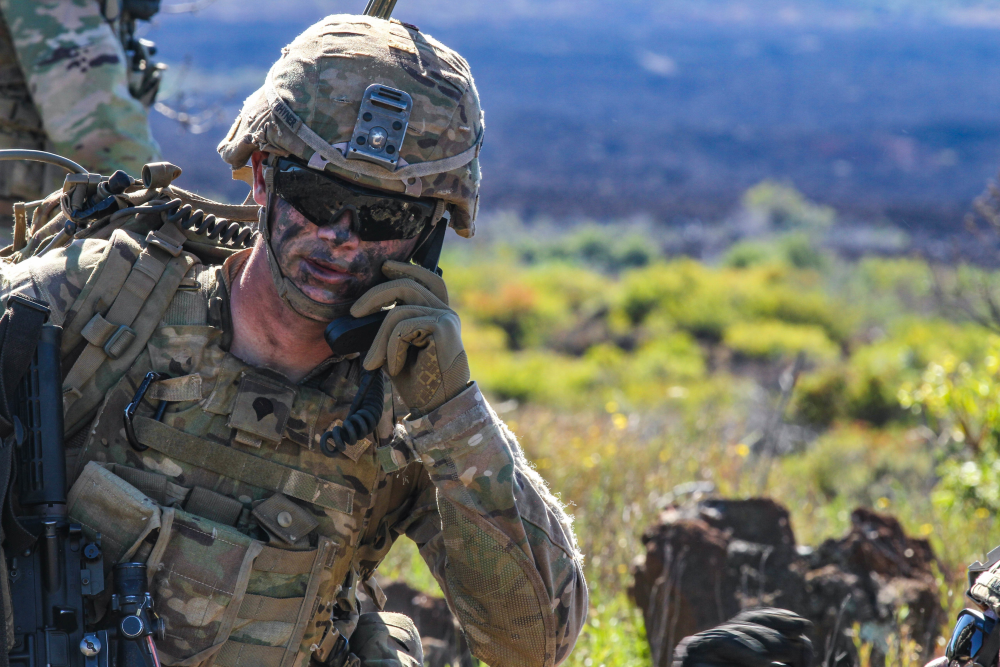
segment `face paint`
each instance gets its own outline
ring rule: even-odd
[[[309,297],[323,304],[339,304],[354,302],[369,289],[383,280],[381,268],[386,260],[407,261],[415,249],[418,239],[379,241],[362,241],[350,230],[350,216],[347,212],[334,224],[318,227],[281,199],[275,197],[271,225],[272,245],[282,272]]]

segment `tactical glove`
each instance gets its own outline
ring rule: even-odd
[[[686,638],[680,642],[675,652],[673,667],[771,667],[775,662],[792,667],[811,667],[813,655],[812,643],[804,634],[812,625],[809,621],[787,610],[771,608],[743,611],[727,623]]]
[[[968,596],[980,605],[985,609],[989,609],[997,613],[1000,609],[1000,563],[997,563],[987,570],[983,572],[978,576],[968,592]]]
[[[470,375],[467,356],[462,343],[459,317],[448,305],[447,289],[441,277],[426,269],[411,264],[387,261],[382,268],[383,274],[391,281],[376,286],[363,295],[350,309],[353,317],[364,317],[396,303],[383,322],[363,364],[366,370],[373,370],[384,366],[401,397],[414,415],[427,414],[459,394],[468,386]]]

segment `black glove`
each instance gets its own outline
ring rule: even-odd
[[[792,667],[811,667],[813,656],[812,642],[803,634],[812,626],[811,622],[787,610],[772,608],[762,608],[742,612],[730,621],[711,629],[683,639],[675,651],[673,667],[770,667],[776,662]]]

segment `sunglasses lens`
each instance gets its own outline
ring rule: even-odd
[[[335,223],[346,211],[351,213],[356,233],[362,241],[384,241],[416,238],[433,219],[436,204],[432,201],[382,193],[350,184],[331,175],[318,172],[288,160],[279,160],[273,183],[275,193],[313,223],[321,226]]]
[[[970,610],[963,610],[960,614],[945,652],[948,660],[963,663],[976,657],[993,628],[995,620],[985,618],[981,613]]]
[[[425,202],[413,202],[392,198],[382,198],[358,206],[357,211],[359,225],[358,234],[362,241],[381,241],[416,238],[431,220],[435,207]]]

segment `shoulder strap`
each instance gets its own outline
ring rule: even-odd
[[[191,254],[182,252],[172,235],[161,231],[149,233],[141,244],[142,250],[123,278],[123,270],[103,271],[98,281],[105,281],[107,285],[95,284],[94,292],[115,294],[115,284],[121,285],[105,313],[97,310],[85,324],[80,333],[87,343],[64,378],[63,386],[67,431],[102,400],[106,389],[103,385],[125,372],[142,350],[171,302],[185,274],[198,260]],[[109,378],[97,387],[95,380],[101,367],[109,368]],[[116,231],[112,238],[112,246],[118,236],[128,232]]]

